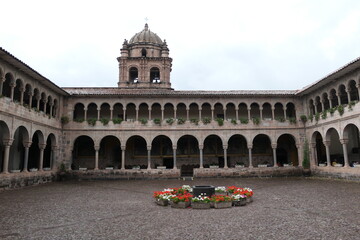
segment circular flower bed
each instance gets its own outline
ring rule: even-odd
[[[204,193],[202,193],[198,196],[194,196],[192,193],[192,188],[188,185],[183,185],[182,187],[176,188],[167,188],[162,191],[158,191],[154,192],[153,196],[157,204],[162,206],[166,206],[170,205],[175,208],[187,208],[191,207],[195,209],[208,209],[212,207],[215,208],[226,208],[234,206],[244,206],[252,202],[253,193],[252,189],[246,187],[242,188],[234,186],[220,186],[215,188],[215,192],[212,196],[208,196]]]

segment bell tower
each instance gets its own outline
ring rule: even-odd
[[[172,60],[169,56],[169,50],[165,40],[163,41],[154,33],[150,31],[147,22],[144,28],[141,32],[135,34],[128,42],[125,38],[121,51],[121,56],[117,58],[119,65],[119,78],[118,87],[121,88],[164,89],[171,89],[170,75],[172,64]]]

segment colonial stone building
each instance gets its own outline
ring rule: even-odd
[[[309,142],[311,166],[314,173],[333,176],[360,177],[359,129],[360,59],[353,61],[311,85],[300,90],[280,91],[179,91],[172,89],[170,75],[172,64],[167,43],[149,29],[147,23],[144,29],[123,43],[118,59],[119,67],[118,88],[61,88],[0,47],[0,177],[3,187],[49,180],[61,164],[74,174],[112,176],[121,178],[152,177],[178,177],[183,175],[202,176],[232,176],[251,175],[265,173],[279,175],[301,170],[305,139]]]

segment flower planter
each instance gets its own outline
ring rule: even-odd
[[[43,168],[44,171],[50,171],[52,169],[50,168]]]
[[[174,208],[182,208],[182,209],[186,208],[190,206],[191,202],[190,201],[188,202],[176,202],[178,203],[171,202],[171,207]]]
[[[243,199],[237,201],[236,199],[236,201],[232,201],[233,206],[245,206],[247,202],[247,198],[243,198]]]
[[[37,172],[39,170],[36,168],[32,168],[31,167],[30,172]]]
[[[209,166],[210,169],[218,169],[220,167],[216,165],[214,166]]]
[[[283,164],[284,167],[290,167],[292,165],[288,164]]]
[[[107,167],[104,169],[109,170],[113,170],[115,168],[111,167]]]
[[[11,173],[18,173],[22,170],[10,170]]]
[[[266,168],[267,166],[267,164],[258,164],[258,167],[261,168]]]
[[[214,204],[214,208],[218,209],[227,208],[231,208],[232,206],[232,201],[227,201],[229,202],[215,202]]]
[[[157,166],[157,169],[166,169],[166,166]]]
[[[79,168],[80,171],[86,171],[88,169],[86,168]]]
[[[338,167],[343,167],[343,164],[336,164],[333,166]]]
[[[253,200],[252,197],[247,197],[246,199],[246,203],[250,203],[254,201]]]
[[[192,202],[191,205],[193,209],[209,209],[210,207],[210,201],[209,203],[201,202]]]
[[[139,170],[140,168],[140,166],[133,166],[132,169],[134,169]]]
[[[169,202],[168,200],[162,199],[156,199],[155,201],[157,205],[164,206],[168,206]]]
[[[359,168],[360,168],[360,164],[355,164],[352,166]]]
[[[244,168],[246,166],[244,165],[235,165],[235,168]]]
[[[319,167],[326,167],[326,164],[325,163],[321,163],[320,162]]]

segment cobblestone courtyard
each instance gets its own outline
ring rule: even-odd
[[[192,181],[172,180],[104,181],[60,182],[0,192],[0,239],[360,239],[360,183],[340,181],[297,178],[239,178],[237,179],[201,179]],[[195,185],[211,184],[217,186],[226,186],[233,185],[252,188],[254,192],[254,202],[244,207],[225,209],[196,210],[192,209],[175,209],[157,206],[152,198],[152,192],[168,187],[177,187],[184,184]]]

